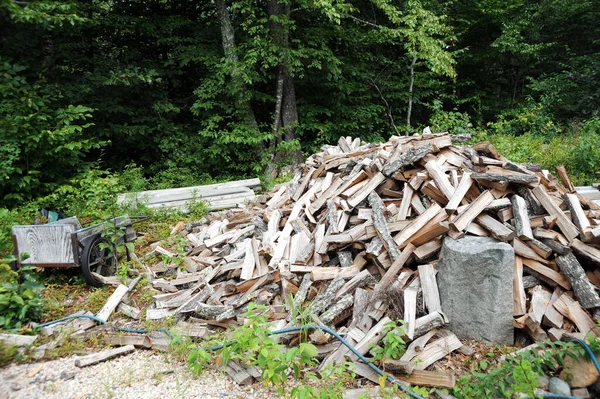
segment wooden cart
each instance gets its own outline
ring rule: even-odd
[[[103,285],[102,277],[114,276],[117,271],[117,265],[116,246],[123,242],[134,242],[136,235],[133,224],[147,220],[151,217],[136,216],[130,217],[125,215],[108,220],[118,229],[124,233],[117,242],[112,242],[102,234],[106,225],[102,223],[83,228],[76,217],[72,217],[41,225],[21,225],[12,227],[12,235],[17,259],[16,266],[29,265],[45,268],[81,268],[84,277],[89,284],[97,287]],[[129,261],[129,252],[127,256]]]

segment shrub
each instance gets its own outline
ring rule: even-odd
[[[0,327],[7,329],[20,328],[27,321],[32,320],[36,320],[40,317],[43,310],[43,304],[41,294],[43,285],[38,282],[34,267],[30,266],[22,266],[18,272],[13,272],[8,265],[9,259],[4,259],[0,267]]]

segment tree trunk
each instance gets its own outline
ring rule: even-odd
[[[414,69],[417,59],[416,55],[412,61],[410,69],[410,76],[409,95],[409,99],[407,113],[406,135],[408,136],[410,131],[411,125],[411,118],[413,98],[414,75]]]
[[[236,51],[235,44],[235,32],[224,0],[215,0],[215,3],[220,25],[222,40],[222,44],[225,56],[234,63],[234,67],[230,73],[234,83],[237,84],[237,98],[240,102],[241,112],[243,117],[251,129],[258,129],[258,125],[249,99],[245,97],[247,93],[246,87],[240,76],[237,66],[235,66],[239,61]]]
[[[290,9],[288,4],[279,3],[279,0],[269,0],[268,7],[268,12],[271,17],[276,17],[276,21],[272,18],[269,23],[272,38],[282,54],[277,72],[276,80],[277,84],[276,89],[276,98],[273,125],[273,130],[274,138],[272,144],[273,151],[282,140],[291,141],[296,139],[296,129],[294,125],[298,123],[298,116],[294,82],[289,70],[289,59],[287,53],[289,45],[289,32],[280,21],[283,16],[290,18]],[[275,162],[282,160],[284,156],[292,156],[295,162],[301,162],[301,152],[298,150],[291,154],[276,154]],[[283,129],[283,138],[281,133]]]

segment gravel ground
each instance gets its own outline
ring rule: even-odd
[[[183,363],[169,360],[166,354],[140,350],[134,353],[95,365],[81,369],[74,366],[74,360],[78,357],[73,357],[44,362],[18,365],[12,364],[0,370],[0,399],[32,399],[43,398],[78,399],[83,398],[156,399],[184,398],[188,399],[201,398],[205,399],[266,398],[278,397],[264,388],[259,382],[247,387],[240,387],[225,374],[207,369],[199,378],[191,374]]]

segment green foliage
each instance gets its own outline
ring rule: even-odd
[[[45,84],[43,77],[32,84],[23,73],[27,68],[11,62],[4,58],[0,58],[0,118],[3,122],[0,126],[0,189],[7,194],[0,204],[6,204],[33,198],[33,192],[37,195],[48,193],[57,183],[87,164],[82,159],[88,151],[105,145],[106,141],[85,137],[84,132],[92,124],[84,122],[91,117],[92,109],[81,105],[75,106],[55,107],[60,94],[52,85]]]
[[[529,162],[538,163],[545,169],[554,171],[557,166],[564,165],[567,169],[572,180],[577,185],[589,185],[596,182],[600,179],[600,148],[597,144],[600,137],[600,123],[598,119],[587,120],[580,128],[575,127],[568,133],[559,135],[526,133],[516,136],[502,132],[495,133],[480,132],[473,137],[473,142],[484,141],[490,141],[503,156],[516,162]]]
[[[24,266],[20,268],[18,272],[13,272],[7,264],[12,259],[4,259],[0,266],[0,328],[8,329],[19,328],[26,322],[32,320],[36,320],[40,317],[43,310],[43,305],[41,293],[44,287],[40,284],[32,266]]]
[[[223,0],[230,28],[231,49],[224,51],[222,23],[215,2],[145,1],[110,2],[77,0],[69,2],[46,0],[22,2],[0,0],[0,179],[0,206],[11,208],[42,197],[38,205],[77,212],[99,201],[104,208],[107,187],[92,179],[118,177],[117,185],[127,191],[195,185],[258,175],[272,162],[290,163],[300,148],[307,155],[348,135],[373,143],[387,138],[405,123],[409,97],[413,102],[411,133],[425,126],[457,133],[472,133],[488,127],[494,137],[509,134],[514,142],[542,140],[541,148],[559,144],[559,150],[542,149],[554,165],[561,157],[577,182],[590,182],[597,176],[598,161],[592,129],[600,107],[597,0],[552,0],[537,2],[521,0],[472,2],[465,0],[438,2],[430,0],[278,1],[282,12],[276,12],[265,2]],[[284,68],[289,75],[285,90],[294,89],[294,98],[283,97],[294,134],[273,127],[279,75]],[[95,198],[89,192],[78,199],[76,179],[101,190]],[[565,156],[562,145],[574,144],[585,156],[580,160]],[[65,204],[61,197],[65,193],[82,206]],[[563,141],[551,142],[558,136],[570,136]],[[513,138],[531,133],[532,139]],[[414,77],[412,95],[407,91]]]
[[[278,342],[275,337],[269,334],[274,325],[268,322],[267,307],[250,303],[246,311],[242,316],[247,320],[244,324],[235,328],[219,342],[223,347],[211,353],[207,348],[220,341],[216,340],[204,341],[204,347],[198,347],[188,342],[175,339],[176,351],[189,350],[188,363],[191,370],[197,373],[201,373],[216,358],[219,365],[227,365],[231,360],[258,367],[265,384],[275,386],[279,394],[285,395],[288,390],[287,383],[288,375],[292,375],[298,382],[312,382],[312,384],[303,384],[293,387],[288,393],[291,398],[330,399],[340,397],[344,391],[344,383],[354,378],[350,364],[339,367],[329,368],[323,371],[319,377],[308,368],[316,364],[317,348],[309,343],[302,342],[296,347],[288,348]]]
[[[386,324],[382,333],[385,337],[381,342],[370,351],[374,357],[373,361],[381,363],[387,359],[397,360],[406,352],[406,343],[402,338],[405,334],[404,328],[405,322],[401,320],[399,321],[391,321]]]
[[[485,360],[478,362],[472,366],[472,374],[459,378],[457,385],[453,390],[453,394],[459,399],[478,398],[510,398],[517,394],[524,394],[531,397],[535,397],[535,390],[539,385],[537,377],[546,374],[551,374],[563,367],[566,356],[575,358],[583,353],[583,349],[578,345],[574,343],[554,342],[546,341],[539,344],[543,351],[536,350],[523,352],[516,355],[509,355],[495,367],[490,367],[490,363]]]
[[[76,176],[66,183],[58,187],[50,194],[35,201],[39,206],[60,211],[68,215],[75,215],[79,217],[88,217],[96,221],[111,217],[118,213],[118,208],[116,204],[117,195],[124,190],[117,176],[113,175],[108,172],[95,169],[90,169]]]
[[[434,100],[430,108],[432,112],[431,116],[429,120],[429,125],[433,131],[440,132],[447,131],[453,134],[471,134],[475,132],[473,125],[468,114],[461,112],[456,108],[450,111],[443,110],[443,103],[439,100]]]
[[[3,341],[0,341],[0,367],[3,367],[10,363],[13,359],[17,357],[18,352],[18,348],[16,346],[12,346],[7,344]]]

